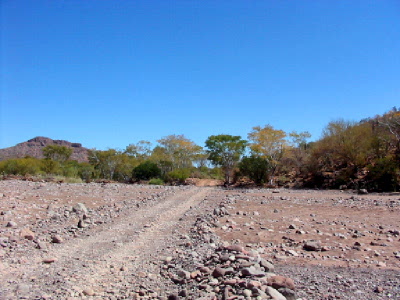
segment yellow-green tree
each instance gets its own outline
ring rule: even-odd
[[[285,150],[288,145],[286,139],[286,133],[282,130],[275,129],[270,125],[266,124],[264,127],[258,126],[253,127],[251,132],[247,135],[250,142],[250,148],[253,155],[259,156],[268,160],[270,164],[271,182],[282,159]]]
[[[65,146],[57,145],[48,145],[42,149],[43,154],[46,159],[50,159],[54,161],[59,161],[57,162],[63,163],[69,159],[73,152],[73,149]]]
[[[94,149],[89,151],[89,160],[90,164],[94,166],[95,170],[99,173],[100,178],[107,179],[113,179],[116,170],[119,163],[119,151],[114,149],[110,149],[102,151],[103,150],[96,150]]]
[[[307,141],[312,135],[307,131],[301,132],[293,131],[289,133],[290,145],[285,154],[284,160],[286,165],[288,165],[286,169],[293,168],[297,171],[295,172],[300,172],[303,165],[305,164],[309,154],[309,145]]]
[[[172,162],[174,169],[178,169],[189,168],[193,166],[193,162],[196,158],[198,154],[202,152],[202,147],[198,146],[194,142],[187,138],[183,135],[169,135],[157,141],[164,150],[165,160]]]
[[[131,144],[127,146],[124,152],[127,156],[133,157],[137,159],[139,163],[143,162],[149,158],[152,152],[151,146],[153,145],[148,141],[142,140],[135,144]]]
[[[372,128],[370,123],[357,123],[349,121],[338,120],[329,123],[323,132],[323,137],[315,145],[313,152],[314,156],[318,156],[325,166],[341,166],[348,167],[346,166],[362,167],[366,165],[373,149],[372,145],[373,141],[373,135]]]

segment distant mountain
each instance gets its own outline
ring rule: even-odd
[[[22,143],[20,143],[12,147],[0,149],[0,161],[12,158],[22,158],[26,156],[29,156],[37,158],[44,158],[42,151],[42,149],[48,145],[57,145],[69,147],[73,149],[73,152],[70,158],[71,160],[75,160],[81,162],[88,162],[88,149],[83,147],[80,143],[73,143],[63,140],[53,140],[49,138],[43,137],[36,137],[34,138]]]

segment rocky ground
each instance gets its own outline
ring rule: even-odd
[[[0,299],[288,299],[400,299],[400,195],[358,195],[350,192],[241,189],[225,189],[218,187],[167,187],[140,185],[106,184],[66,184],[8,180],[0,182]]]

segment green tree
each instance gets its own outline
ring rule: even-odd
[[[249,157],[243,157],[239,164],[240,174],[247,176],[252,180],[258,185],[261,185],[267,181],[269,176],[268,176],[271,169],[270,160],[259,156],[252,155]]]
[[[150,179],[159,177],[161,174],[161,169],[158,167],[156,163],[149,161],[145,161],[133,169],[132,176],[134,178],[137,180],[148,180]]]
[[[46,159],[50,159],[54,161],[59,161],[57,162],[63,163],[69,159],[73,152],[73,149],[65,146],[55,145],[48,145],[42,149],[43,154]]]
[[[205,143],[208,149],[209,159],[217,166],[221,166],[224,171],[225,175],[225,183],[230,184],[234,169],[241,157],[245,151],[247,145],[247,141],[238,136],[226,135],[222,134],[220,135],[213,135],[208,138]]]

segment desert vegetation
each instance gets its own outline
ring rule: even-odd
[[[121,182],[140,182],[152,180],[153,183],[183,184],[188,177],[224,179],[227,185],[235,183],[277,186],[317,188],[366,189],[376,191],[391,191],[399,189],[400,137],[400,113],[396,107],[384,114],[358,121],[336,120],[329,123],[325,128],[320,139],[312,141],[309,132],[285,132],[269,124],[253,127],[246,139],[228,134],[212,135],[205,141],[205,147],[200,146],[183,135],[169,135],[158,140],[154,147],[149,141],[141,141],[128,145],[124,150],[112,149],[102,150],[92,149],[88,151],[87,162],[79,162],[70,158],[73,151],[71,147],[59,145],[47,145],[42,150],[42,158],[28,157],[7,159],[0,162],[0,173],[3,177],[8,175],[55,177],[67,180],[81,180],[86,182],[96,180],[111,180]]]

